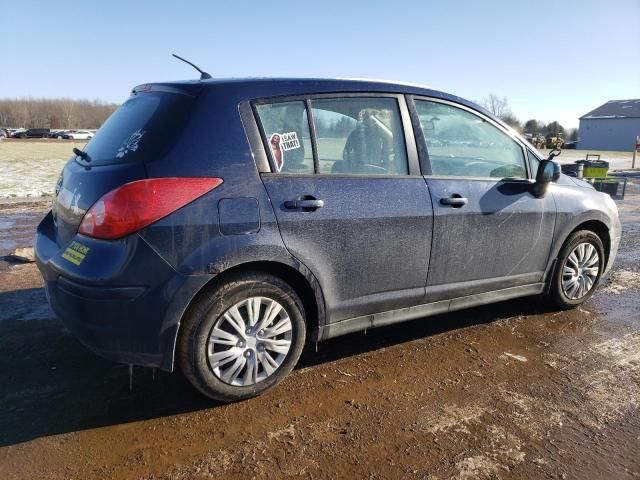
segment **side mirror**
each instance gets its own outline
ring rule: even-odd
[[[535,197],[540,198],[545,196],[549,182],[555,182],[559,179],[561,171],[559,164],[551,160],[540,160],[535,182],[533,186],[533,193]]]

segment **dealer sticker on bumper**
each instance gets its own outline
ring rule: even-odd
[[[88,253],[90,248],[75,241],[72,241],[71,243],[63,253],[62,257],[68,261],[78,266],[82,263]]]

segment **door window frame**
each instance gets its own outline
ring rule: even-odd
[[[508,181],[511,182],[524,182],[531,183],[535,181],[535,173],[532,173],[528,159],[526,146],[518,138],[515,132],[509,130],[492,118],[474,109],[462,104],[440,98],[421,95],[406,95],[409,110],[413,126],[421,168],[423,176],[436,179],[449,179],[476,180],[502,182]],[[419,119],[416,105],[416,101],[425,101],[447,105],[457,108],[472,114],[489,123],[511,139],[520,147],[522,154],[522,161],[527,177],[522,179],[512,178],[466,176],[433,175],[426,140]]]
[[[396,178],[419,177],[423,175],[420,166],[420,159],[408,102],[405,95],[396,93],[360,92],[330,92],[322,93],[260,98],[247,103],[253,114],[253,122],[259,133],[260,142],[256,142],[257,136],[248,131],[247,135],[253,149],[259,149],[260,153],[255,158],[261,174],[278,175],[292,177],[326,177],[337,178],[341,177],[374,179],[379,178]],[[396,99],[402,130],[408,170],[408,175],[398,175],[390,174],[386,175],[343,173],[320,173],[316,134],[312,111],[314,99],[324,99],[359,98],[391,98]],[[271,151],[267,147],[268,143],[266,133],[257,110],[258,105],[290,102],[301,101],[305,103],[311,141],[314,169],[314,173],[277,172]],[[242,117],[246,117],[248,113],[247,107],[241,108]],[[245,128],[249,122],[244,118]]]

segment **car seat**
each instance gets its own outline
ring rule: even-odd
[[[360,118],[354,129],[347,138],[343,152],[343,160],[335,162],[332,168],[332,173],[382,174],[390,173],[388,168],[392,150],[391,146],[393,139],[391,131],[385,126],[368,111],[364,110],[360,113]]]

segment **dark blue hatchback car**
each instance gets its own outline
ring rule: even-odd
[[[53,310],[88,348],[114,361],[173,370],[177,364],[200,391],[215,399],[230,400],[251,397],[278,383],[295,365],[306,342],[317,342],[337,335],[515,297],[545,295],[561,308],[572,308],[587,299],[613,262],[621,234],[615,203],[583,181],[560,175],[557,163],[543,159],[522,137],[478,106],[454,96],[419,87],[368,81],[300,79],[176,81],[138,86],[85,148],[69,160],[57,183],[53,208],[37,229],[36,254]]]

